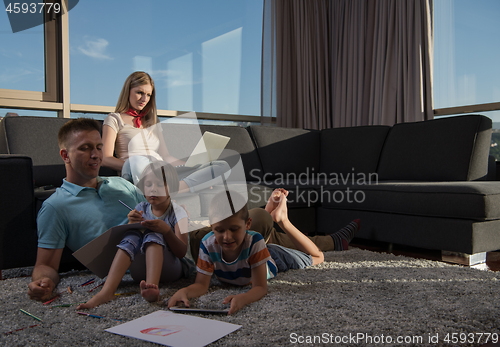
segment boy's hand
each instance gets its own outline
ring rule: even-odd
[[[129,220],[129,224],[140,223],[138,222],[144,221],[143,215],[143,211],[140,211],[140,212],[135,209],[131,211],[130,211],[128,215],[127,216]]]
[[[145,220],[141,222],[141,225],[150,230],[164,234],[166,234],[172,230],[168,224],[164,221],[159,219],[154,219],[156,220]]]
[[[178,302],[183,302],[186,307],[189,307],[189,301],[186,294],[184,290],[180,289],[182,290],[179,290],[169,299],[167,304],[168,308],[172,307],[177,305]]]
[[[46,301],[50,299],[53,291],[55,288],[55,284],[51,279],[47,277],[48,278],[43,278],[29,283],[28,288],[29,286],[28,294],[30,297],[32,299],[40,301]]]
[[[230,295],[223,300],[223,304],[227,304],[230,303],[230,309],[228,313],[228,315],[234,314],[235,313],[241,309],[246,305],[243,301],[240,295]]]

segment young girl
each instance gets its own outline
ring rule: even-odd
[[[120,243],[102,290],[85,304],[78,305],[78,309],[92,308],[112,300],[125,272],[129,269],[134,280],[140,281],[141,295],[149,302],[159,301],[159,283],[177,280],[182,276],[182,265],[180,259],[186,255],[188,239],[187,228],[187,216],[185,210],[172,201],[169,192],[175,193],[178,188],[178,181],[175,169],[170,165],[160,162],[155,162],[146,167],[139,182],[138,186],[143,192],[147,201],[139,203],[128,215],[129,223],[139,223],[147,229],[143,233],[138,230],[128,232]]]
[[[103,148],[103,165],[120,172],[124,178],[134,183],[135,171],[142,171],[137,169],[143,162],[147,162],[153,159],[166,162],[175,166],[186,164],[169,153],[162,135],[161,127],[157,126],[158,122],[155,98],[155,88],[153,80],[149,74],[141,71],[136,71],[127,78],[122,88],[114,113],[110,113],[104,121],[102,130]],[[196,191],[197,185],[214,179],[230,170],[229,165],[224,161],[218,160],[202,166],[179,181],[179,192]],[[117,157],[113,156],[116,152]]]

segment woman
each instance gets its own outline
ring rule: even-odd
[[[127,78],[121,91],[114,113],[110,113],[105,120],[102,132],[103,142],[103,166],[109,167],[121,173],[122,177],[132,182],[134,177],[138,177],[141,173],[139,167],[144,167],[153,160],[164,161],[174,166],[182,165],[186,163],[170,155],[165,145],[161,131],[161,127],[155,126],[158,122],[155,98],[155,91],[154,82],[150,75],[141,71],[136,71]],[[230,171],[229,165],[224,161],[214,161],[208,165],[202,166],[179,182],[179,192],[189,191],[194,192],[198,184],[208,181]],[[113,157],[116,151],[117,157]]]

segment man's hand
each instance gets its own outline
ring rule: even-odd
[[[27,286],[29,287],[28,294],[31,299],[42,301],[46,301],[50,299],[52,295],[52,293],[55,288],[55,284],[50,278],[46,277],[47,278],[42,278],[32,282]]]

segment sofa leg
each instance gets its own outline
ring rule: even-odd
[[[471,254],[457,252],[443,251],[441,253],[442,262],[443,261],[463,265],[470,266],[485,263],[487,254],[486,252],[483,252]]]

